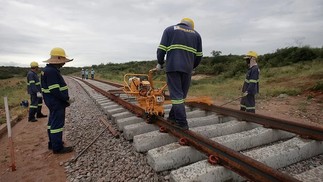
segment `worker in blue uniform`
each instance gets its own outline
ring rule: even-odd
[[[88,75],[89,73],[87,68],[85,71],[85,79],[88,79]]]
[[[258,66],[257,63],[258,54],[257,53],[253,51],[249,51],[244,58],[245,59],[248,66],[248,71],[247,71],[242,90],[243,96],[241,99],[240,106],[240,110],[248,112],[255,113],[255,95],[260,92],[259,91],[259,75],[260,71]]]
[[[92,67],[91,74],[91,78],[93,81],[94,77],[95,72],[93,68]]]
[[[85,72],[83,68],[82,67],[81,74],[82,79],[86,78],[85,77]]]
[[[189,18],[183,18],[180,23],[166,28],[163,33],[160,44],[157,50],[157,59],[158,63],[156,67],[158,70],[162,69],[164,63],[166,62],[166,67],[167,82],[172,104],[172,107],[169,114],[168,119],[173,122],[179,127],[187,131],[188,127],[184,102],[188,92],[191,80],[191,76],[193,71],[199,64],[203,55],[202,52],[202,42],[200,34],[194,29],[194,21]],[[166,54],[166,61],[164,59]]]
[[[64,49],[56,47],[52,49],[50,53],[51,57],[46,62],[47,64],[43,71],[41,75],[41,81],[43,96],[45,103],[49,110],[48,131],[49,140],[48,144],[48,148],[53,150],[54,154],[68,153],[73,151],[73,147],[64,147],[62,139],[63,135],[63,129],[65,122],[65,113],[66,107],[70,106],[70,101],[67,84],[65,82],[61,74],[59,69],[67,62],[74,60],[72,59],[67,59]]]
[[[41,87],[39,77],[37,73],[39,69],[39,66],[37,62],[34,61],[30,63],[30,66],[32,68],[28,71],[27,76],[27,91],[30,96],[30,99],[31,103],[29,108],[29,112],[28,121],[31,122],[35,122],[37,121],[36,116],[38,118],[48,117],[47,116],[47,115],[42,114],[41,110],[42,108],[42,100]]]

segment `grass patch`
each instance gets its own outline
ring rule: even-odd
[[[296,96],[302,93],[302,90],[298,88],[293,88],[279,87],[275,87],[273,88],[264,90],[264,95],[274,97],[279,96],[281,94],[286,94],[290,96]]]
[[[313,90],[323,90],[322,74],[323,72],[323,60],[316,60],[311,62],[304,62],[282,67],[268,68],[261,69],[260,74],[260,93],[256,99],[265,99],[269,97],[275,97],[281,94],[286,94],[290,96],[296,96],[302,94],[306,90],[310,88]],[[244,73],[243,75],[237,76],[230,78],[226,78],[222,75],[216,76],[212,76],[198,80],[192,80],[192,84],[188,95],[197,96],[210,96],[214,99],[218,98],[227,99],[232,99],[236,98],[240,96],[244,78]]]
[[[23,100],[28,100],[29,96],[26,89],[27,89],[26,81],[24,80],[27,78],[21,77],[14,77],[16,78],[11,78],[3,80],[0,80],[0,97],[1,95],[0,102],[0,111],[1,109],[0,123],[6,122],[6,118],[4,108],[4,97],[6,96],[8,97],[8,101],[10,112],[11,119],[14,116],[18,116],[25,113],[24,109],[20,107],[20,102]]]
[[[319,81],[309,90],[316,91],[323,91],[323,81]]]
[[[216,76],[202,80],[192,81],[192,84],[188,94],[191,96],[209,96],[213,98],[213,99],[220,98],[230,99],[238,97],[241,95],[241,90],[243,82],[243,78],[237,79],[226,79],[226,81],[225,81],[220,77],[214,77]]]

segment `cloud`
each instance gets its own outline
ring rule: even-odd
[[[271,52],[281,47],[300,45],[308,45],[321,48],[323,40],[320,32],[323,28],[323,2],[319,0],[310,0],[306,1],[298,0],[281,1],[275,0],[268,1],[254,0],[241,1],[237,0],[218,1],[168,0],[131,0],[119,1],[115,0],[107,1],[103,0],[89,1],[81,0],[77,1],[67,0],[1,0],[0,15],[0,61],[1,65],[13,65],[28,66],[31,61],[42,61],[48,59],[51,48],[56,47],[61,47],[65,49],[68,56],[75,59],[66,66],[89,66],[93,64],[147,60],[155,60],[157,48],[163,31],[166,27],[178,23],[182,17],[191,17],[195,22],[196,30],[201,34],[203,42],[203,51],[205,56],[210,56],[211,50],[220,50],[224,54],[243,54],[249,50],[254,50],[262,54]]]

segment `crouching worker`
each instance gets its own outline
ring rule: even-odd
[[[62,139],[63,135],[63,129],[65,122],[65,113],[66,109],[70,104],[69,96],[68,92],[68,88],[61,74],[59,69],[67,62],[74,60],[72,59],[67,59],[65,52],[62,48],[53,48],[50,53],[50,57],[46,62],[47,64],[43,71],[41,75],[41,81],[43,96],[45,103],[49,110],[48,129],[47,128],[49,138],[48,147],[50,149],[52,149],[54,154],[59,154],[68,153],[73,151],[73,147],[64,147]]]

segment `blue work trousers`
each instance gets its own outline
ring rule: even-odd
[[[255,113],[255,95],[253,94],[248,94],[247,96],[243,97],[242,98],[240,104],[240,110],[248,112]]]
[[[51,109],[49,108],[48,130],[49,144],[49,146],[52,146],[53,151],[60,151],[63,147],[63,143],[62,139],[63,133],[63,129],[65,122],[65,107],[63,107],[59,109]]]
[[[180,126],[187,126],[186,112],[185,109],[184,101],[187,95],[189,88],[191,80],[191,74],[189,74],[182,72],[167,72],[167,82],[170,95],[172,102],[172,107],[170,111],[168,119],[176,121]]]
[[[30,99],[31,103],[29,109],[29,115],[28,120],[36,119],[35,118],[36,112],[38,117],[40,114],[41,116],[42,103],[42,99],[41,97],[37,97],[37,94],[30,94]]]

